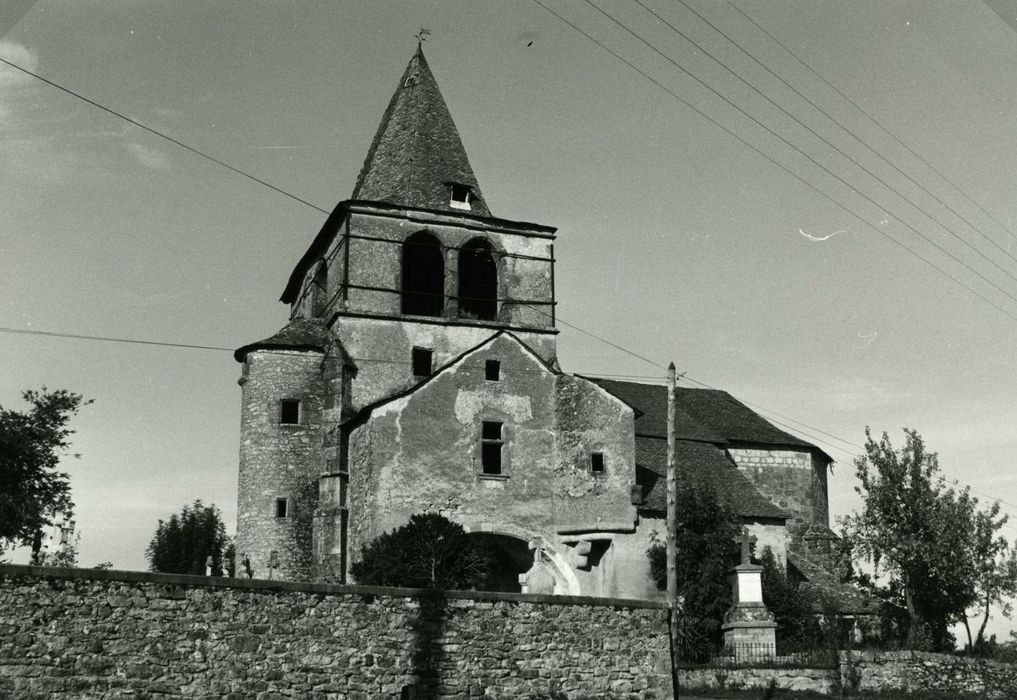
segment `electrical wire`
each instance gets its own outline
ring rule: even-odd
[[[329,210],[324,209],[250,174],[243,171],[221,160],[209,155],[170,136],[95,101],[25,68],[0,57],[0,62],[18,70],[65,93],[73,96],[103,111],[113,115],[127,122],[231,171],[324,214],[331,214]]]
[[[600,41],[546,5],[540,0],[532,1],[624,64],[664,91],[709,122],[761,156],[769,162],[830,202],[843,211],[936,271],[1012,320],[1017,321],[1017,317],[975,289],[916,251],[896,239],[807,180],[768,154],[703,111]]]
[[[984,254],[945,224],[856,160],[760,90],[701,45],[640,0],[633,1],[705,54],[729,73],[787,115],[793,120],[889,189],[942,228],[948,233],[1013,280],[1017,282],[1017,277],[1012,273]],[[980,228],[901,169],[897,165],[874,149],[861,138],[746,50],[712,22],[682,0],[677,1],[753,61],[847,134],[877,158],[886,164],[967,225],[1001,252],[1016,263],[1017,258],[986,234]]]
[[[1012,238],[1017,242],[1017,235],[994,215],[966,193],[946,175],[936,168],[887,127],[834,85],[802,58],[763,27],[747,13],[736,5],[732,0],[727,0],[727,4],[747,20],[772,41],[803,66],[856,110],[864,116],[931,171],[943,180]]]
[[[945,255],[975,275],[1013,301],[1017,303],[1017,298],[1012,295],[990,279],[892,212],[874,199],[820,162],[721,93],[707,82],[685,68],[671,57],[660,50],[618,20],[589,0],[583,1],[708,90],[772,135],[797,152],[828,174],[910,230]],[[852,161],[863,170],[881,182],[890,190],[906,201],[907,199],[877,176],[856,162]],[[848,156],[831,144],[829,144],[850,160]],[[805,125],[801,125],[815,133]],[[919,207],[915,208],[924,213]]]

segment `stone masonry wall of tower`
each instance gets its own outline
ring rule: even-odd
[[[291,580],[311,580],[311,535],[313,512],[316,505],[317,480],[322,465],[321,402],[322,390],[322,353],[278,350],[261,350],[248,353],[242,383],[241,441],[238,492],[237,552],[239,572],[243,574],[242,559],[248,557],[255,577],[269,579],[272,551],[277,565],[270,577]],[[295,423],[283,423],[283,400],[298,401]]]

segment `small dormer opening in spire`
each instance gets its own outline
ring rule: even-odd
[[[472,195],[471,188],[467,185],[454,183],[450,183],[450,206],[455,209],[470,210],[471,206]]]

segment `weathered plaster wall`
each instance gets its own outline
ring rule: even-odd
[[[793,516],[787,523],[787,528],[792,539],[800,538],[811,525],[827,526],[829,522],[826,464],[820,458],[805,450],[762,448],[728,448],[728,453],[742,471],[746,474],[761,493]]]
[[[569,698],[670,698],[666,609],[655,603],[501,594],[432,592],[73,569],[46,569],[0,565],[0,696],[26,698],[119,696],[129,694],[171,697],[264,697],[351,698],[398,697],[408,685],[416,688],[420,698],[536,698],[557,694]]]
[[[636,520],[636,508],[632,503],[632,489],[635,479],[634,415],[631,408],[590,381],[570,375],[557,375],[555,389],[555,409],[556,457],[554,466],[556,487],[555,514],[558,532],[619,530],[633,531]],[[602,453],[604,462],[604,471],[598,475],[591,472],[591,455],[595,452]]]
[[[616,595],[641,599],[664,601],[667,593],[658,589],[652,579],[647,552],[653,541],[665,542],[666,538],[666,521],[662,518],[651,518],[640,516],[636,531],[632,533],[618,533],[613,535],[611,547],[607,551],[599,569],[605,573],[600,595]]]
[[[351,388],[351,406],[357,409],[416,385],[423,377],[414,376],[411,361],[414,346],[433,350],[433,368],[439,368],[480,344],[499,331],[495,328],[480,326],[451,326],[409,320],[372,319],[339,316],[331,329],[332,334],[340,340],[357,365],[357,374]],[[555,335],[512,331],[547,363],[555,360]]]
[[[351,494],[354,508],[362,503],[370,525],[366,532],[357,532],[357,543],[350,542],[355,557],[362,542],[408,521],[411,514],[434,510],[469,527],[491,522],[534,534],[553,531],[554,393],[553,375],[515,342],[503,336],[473,353],[413,393],[377,408],[367,423],[354,431],[351,443]],[[482,420],[503,421],[502,477],[482,474],[480,451],[480,433]],[[490,382],[485,379],[485,360],[494,359],[501,361],[501,381]],[[352,510],[351,520],[360,519],[360,511]]]
[[[256,576],[267,576],[270,552],[276,550],[280,565],[277,576],[294,580],[311,580],[311,521],[316,503],[317,478],[322,468],[321,438],[322,353],[274,350],[255,350],[248,354],[242,377],[241,439],[238,490],[237,557],[248,556]],[[281,399],[300,399],[300,424],[286,425],[280,423]],[[275,518],[275,501],[279,497],[287,498],[288,518]]]
[[[351,512],[350,549],[354,559],[367,541],[408,521],[413,513],[436,511],[474,531],[496,532],[534,541],[540,539],[564,556],[579,548],[579,535],[566,545],[557,538],[559,533],[587,533],[592,530],[634,529],[636,513],[630,497],[634,454],[631,410],[590,382],[552,374],[541,362],[509,336],[499,336],[408,395],[377,407],[364,425],[353,430],[350,446]],[[503,422],[502,475],[483,474],[481,454],[481,422]],[[617,584],[604,578],[604,568],[592,573],[603,552],[598,543],[592,557],[571,559],[589,586],[580,588],[584,594],[613,594]],[[605,456],[605,472],[599,475],[590,471],[590,452],[601,451]],[[502,374],[499,381],[485,380],[485,361],[499,360]]]

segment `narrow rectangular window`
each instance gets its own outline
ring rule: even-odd
[[[280,416],[280,424],[299,424],[300,406],[300,401],[296,399],[284,399],[281,401]]]
[[[430,376],[432,372],[433,351],[430,349],[415,347],[412,350],[412,366],[414,376]]]
[[[277,498],[275,502],[275,518],[288,518],[288,498]]]
[[[487,381],[500,381],[500,362],[496,360],[487,360],[485,364],[485,376]]]
[[[482,470],[484,474],[493,474],[497,475],[502,473],[502,449],[503,445],[502,432],[503,423],[494,421],[482,421],[481,452]]]
[[[605,470],[605,462],[603,453],[597,452],[591,453],[591,472],[594,474],[603,474]]]

